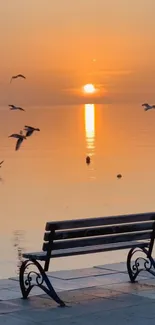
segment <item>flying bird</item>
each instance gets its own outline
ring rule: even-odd
[[[145,103],[141,105],[143,106],[145,111],[149,110],[150,109],[155,109],[155,105],[149,105],[148,103]]]
[[[19,75],[12,76],[10,82],[11,84],[12,79],[22,78],[25,79],[27,78],[23,75],[21,74],[17,74]]]
[[[13,134],[8,137],[13,137],[17,139],[18,139],[16,143],[15,151],[16,150],[17,151],[21,145],[21,143],[22,143],[25,138],[26,140],[26,135],[25,137],[22,133],[22,131],[20,131],[20,134]]]
[[[0,162],[0,169],[2,164],[3,164],[4,160]]]
[[[25,111],[23,108],[13,105],[8,105],[10,108],[10,110],[18,110]]]
[[[40,129],[39,128],[35,128],[30,126],[25,125],[25,129],[24,129],[26,132],[26,137],[31,136],[34,131],[40,131]]]

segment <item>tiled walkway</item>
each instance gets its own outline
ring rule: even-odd
[[[66,302],[68,307],[64,308],[59,308],[50,298],[37,288],[32,290],[31,297],[27,300],[22,300],[17,278],[6,280],[0,280],[0,325],[16,325],[55,324],[59,325],[64,324],[70,325],[71,324],[92,324],[96,325],[101,324],[111,325],[118,324],[134,324],[138,325],[149,324],[154,324],[155,320],[155,279],[145,272],[139,276],[139,282],[134,284],[130,284],[125,262],[117,264],[103,265],[87,269],[54,272],[49,274],[53,285],[61,298]]]

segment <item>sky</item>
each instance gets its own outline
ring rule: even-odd
[[[149,0],[80,0],[76,1],[70,0],[29,0],[25,1],[17,0],[6,0],[0,2],[0,10],[1,14],[0,27],[1,52],[0,57],[1,69],[0,80],[0,106],[6,105],[9,100],[29,105],[65,105],[91,102],[98,103],[125,103],[147,101],[153,101],[155,84],[154,74],[155,70],[155,40],[154,36],[155,26],[154,14],[155,10],[155,0]],[[82,92],[82,86],[87,83],[93,83],[99,90],[95,96],[84,96]],[[9,85],[11,75],[23,73],[28,79],[17,81]]]

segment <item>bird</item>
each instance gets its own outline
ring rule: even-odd
[[[117,178],[119,179],[123,177],[122,176],[121,174],[117,174]]]
[[[90,158],[88,155],[86,158],[86,163],[89,164],[90,164],[91,159]]]
[[[19,75],[12,76],[10,82],[11,84],[12,79],[21,78],[25,79],[27,78],[23,75],[21,74],[17,74]]]
[[[0,169],[2,164],[3,164],[4,160],[0,162]]]
[[[10,110],[18,110],[25,111],[23,108],[10,104],[8,105],[10,108]]]
[[[26,139],[26,138],[25,134],[24,136],[21,130],[20,133],[21,134],[12,134],[8,137],[13,137],[18,139],[16,145],[15,150],[17,151],[19,148],[24,139]]]
[[[26,137],[31,136],[34,131],[40,131],[40,129],[39,128],[35,128],[30,126],[25,125],[25,129],[24,129],[26,132]]]
[[[148,103],[145,103],[141,105],[143,106],[145,111],[149,110],[150,109],[155,109],[155,105],[149,105]]]

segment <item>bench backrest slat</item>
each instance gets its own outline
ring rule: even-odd
[[[72,229],[88,227],[92,227],[108,225],[112,224],[114,225],[116,224],[140,222],[155,220],[155,212],[151,212],[152,213],[129,214],[131,215],[114,216],[108,217],[94,218],[80,219],[63,221],[47,222],[46,227],[46,231],[50,231],[54,227],[56,231],[57,230],[68,229]]]
[[[65,240],[75,238],[90,237],[108,235],[118,233],[116,234],[122,233],[138,231],[151,230],[153,226],[153,222],[148,222],[142,223],[129,224],[115,225],[99,227],[93,227],[95,228],[90,227],[81,229],[59,230],[55,230],[54,241],[61,240]],[[51,232],[45,232],[44,237],[44,241],[49,241]]]
[[[109,235],[104,236],[92,237],[91,238],[89,237],[82,239],[77,239],[54,241],[53,244],[52,250],[65,249],[79,247],[90,246],[97,245],[114,243],[131,241],[135,240],[139,240],[150,239],[151,233],[151,231],[138,231],[140,232],[135,232],[129,233]],[[43,244],[43,250],[46,251],[47,251],[49,247],[49,243],[48,242]]]

